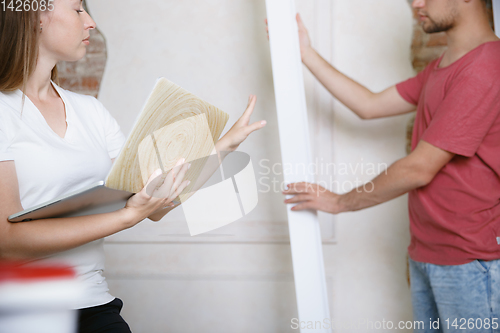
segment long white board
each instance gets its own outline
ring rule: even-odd
[[[310,145],[304,85],[298,35],[298,29],[295,17],[296,13],[294,0],[266,0],[275,93],[278,118],[282,160],[283,166],[292,166],[296,173],[284,172],[284,181],[287,183],[305,181],[314,182],[313,175],[307,172],[312,161]],[[310,211],[291,212],[292,205],[288,205],[287,209],[298,313],[301,332],[332,332],[324,327],[312,329],[307,329],[308,324],[321,322],[330,317],[327,294],[320,229],[317,214]]]
[[[499,38],[500,36],[500,0],[492,0],[494,18],[496,34]]]

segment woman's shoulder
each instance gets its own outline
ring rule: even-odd
[[[21,107],[22,99],[22,95],[19,90],[15,90],[17,91],[0,91],[0,108],[2,109],[6,108],[15,110],[20,111]]]
[[[23,106],[22,101],[22,93],[19,91],[0,91],[0,141],[3,140],[11,141],[18,133],[21,126],[22,119],[21,110]],[[25,105],[26,105],[26,100],[24,101]]]
[[[59,93],[60,93],[65,101],[69,103],[76,114],[83,123],[88,126],[91,127],[95,126],[95,124],[104,124],[109,123],[109,119],[111,115],[104,105],[96,98],[90,95],[86,95],[70,91],[54,84]]]
[[[100,103],[94,96],[78,93],[68,90],[53,82],[54,85],[59,93],[63,93],[66,98],[70,100],[71,103],[72,101],[73,107],[75,107],[86,106],[90,104],[94,106],[96,106],[100,104]]]
[[[69,103],[75,112],[77,114],[81,117],[86,118],[92,122],[96,120],[96,116],[99,120],[104,112],[105,108],[102,103],[93,96],[74,92],[63,88],[55,84],[54,85],[57,90],[62,96],[65,101]]]
[[[13,136],[18,130],[23,116],[26,116],[26,112],[28,101],[26,98],[23,102],[22,95],[22,91],[18,90],[16,91],[0,91],[0,128],[5,132],[12,132]]]

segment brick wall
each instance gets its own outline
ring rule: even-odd
[[[61,87],[78,93],[90,95],[97,97],[105,66],[107,57],[105,38],[98,29],[90,30],[90,44],[87,48],[87,52],[84,58],[76,62],[59,62],[57,65],[59,76],[59,83]],[[84,3],[85,10],[87,9],[85,2]]]

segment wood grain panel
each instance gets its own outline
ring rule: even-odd
[[[167,173],[175,164],[179,158],[184,157],[189,162],[210,155],[226,124],[229,117],[226,113],[166,79],[161,77],[157,82],[134,126],[120,154],[114,164],[106,181],[106,186],[115,189],[137,193],[141,190],[152,172],[160,167]],[[183,179],[190,180],[193,186],[203,166],[197,163],[197,167],[191,168]],[[208,126],[209,132],[204,129]],[[212,136],[207,138],[207,133]]]

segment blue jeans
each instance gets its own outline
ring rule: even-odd
[[[465,332],[469,333],[476,332],[500,332],[500,260],[487,261],[477,260],[464,265],[448,266],[417,262],[409,258],[411,288],[414,322],[414,332]]]

